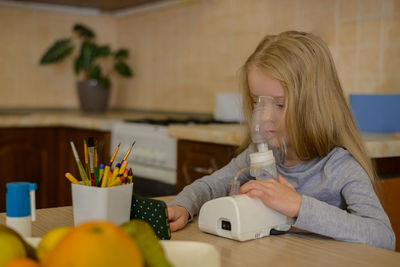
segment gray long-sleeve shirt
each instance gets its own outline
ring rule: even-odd
[[[368,176],[362,167],[351,155],[347,150],[336,147],[325,158],[315,158],[310,161],[302,163],[293,167],[286,167],[278,164],[278,172],[288,180],[303,197],[299,214],[295,220],[294,227],[343,241],[362,243],[393,250],[395,246],[395,237],[390,222],[377,197]],[[230,182],[239,170],[250,165],[249,154],[255,152],[255,145],[250,145],[247,149],[231,161],[228,165],[210,175],[197,180],[190,185],[186,186],[169,205],[176,205],[185,207],[192,218],[197,215],[202,205],[209,200],[228,195],[230,187]],[[253,178],[246,171],[239,179],[242,185]]]

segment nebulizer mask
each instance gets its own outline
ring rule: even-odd
[[[252,115],[250,132],[252,141],[256,147],[257,151],[249,155],[250,159],[250,166],[242,169],[239,171],[231,182],[230,195],[235,195],[239,194],[240,184],[238,178],[244,171],[250,171],[250,175],[258,180],[271,179],[277,179],[278,175],[276,165],[275,154],[279,157],[280,162],[285,155],[286,149],[284,139],[280,140],[277,135],[283,116],[283,104],[278,103],[277,100],[272,97],[266,96],[259,96],[254,101],[254,107]]]
[[[254,177],[258,180],[271,179],[276,179],[278,175],[273,151],[268,148],[271,147],[277,151],[283,151],[279,149],[278,140],[276,135],[282,120],[283,108],[274,98],[266,96],[260,96],[255,100],[251,124],[251,135],[252,141],[257,148],[256,152],[250,154],[250,166],[244,168],[239,170],[231,182],[230,187],[229,197],[222,197],[206,202],[202,207],[199,214],[199,226],[200,230],[213,234],[241,241],[259,238],[270,235],[272,231],[286,231],[291,227],[292,219],[268,207],[258,198],[251,198],[244,194],[239,194],[240,184],[239,178],[245,171],[250,171],[250,175]]]

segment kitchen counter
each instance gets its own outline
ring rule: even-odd
[[[110,131],[115,123],[125,120],[131,120],[147,118],[157,119],[176,118],[182,119],[192,117],[189,115],[174,113],[163,113],[140,111],[112,111],[102,114],[87,114],[72,110],[46,109],[48,110],[0,110],[0,127],[51,127],[60,126],[105,131]],[[195,141],[239,146],[246,135],[246,126],[237,124],[211,124],[201,125],[175,125],[169,126],[169,132],[170,136],[180,139]],[[400,133],[388,134],[362,133],[362,137],[365,142],[369,155],[373,158],[396,157],[400,157]],[[208,118],[208,115],[199,115]]]
[[[237,124],[212,125],[174,125],[169,127],[169,134],[175,138],[203,142],[239,146],[246,135],[246,126]],[[362,133],[362,137],[366,146],[369,156],[373,158],[400,157],[400,133],[389,134],[379,133]]]
[[[185,119],[194,117],[204,119],[210,119],[211,115],[203,114],[188,114],[161,112],[157,112],[133,110],[111,111],[100,114],[83,113],[77,110],[59,109],[26,109],[6,110],[0,110],[0,127],[54,127],[58,126],[63,127],[68,127],[106,131],[110,131],[115,123],[126,120],[150,119],[161,120],[170,118],[183,120]]]
[[[237,146],[240,145],[246,136],[247,132],[247,129],[245,125],[237,124],[212,124],[202,125],[175,125],[169,126],[169,135],[178,139],[182,139],[194,141],[204,142]]]

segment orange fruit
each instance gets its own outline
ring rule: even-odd
[[[27,258],[21,258],[13,260],[4,266],[5,267],[38,267],[40,266],[39,263],[31,259]]]
[[[76,227],[64,236],[58,244],[41,259],[41,266],[46,267],[64,267],[68,266],[81,267],[95,267],[118,266],[143,267],[143,259],[137,246],[133,240],[119,227],[109,222],[98,221],[84,223]]]

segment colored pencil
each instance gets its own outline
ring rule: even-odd
[[[128,150],[123,158],[121,162],[122,165],[123,161],[127,160],[128,157],[135,144],[136,141],[135,140]]]
[[[65,177],[72,183],[76,184],[80,184],[80,183],[72,174],[67,172],[66,174],[65,172]]]
[[[119,143],[115,150],[110,160],[110,167],[111,167],[119,150],[120,146],[120,145]]]

